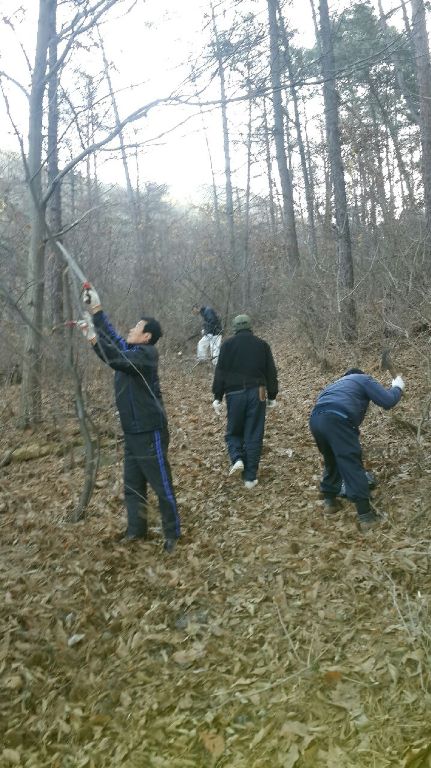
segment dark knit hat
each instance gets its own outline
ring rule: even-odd
[[[246,314],[240,314],[233,319],[233,329],[235,333],[241,330],[251,330],[251,318]]]

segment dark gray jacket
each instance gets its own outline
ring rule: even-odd
[[[102,360],[115,370],[115,394],[122,427],[125,433],[139,433],[162,429],[167,426],[167,421],[160,390],[158,374],[158,353],[154,345],[148,344],[130,345],[117,332],[110,323],[105,313],[101,311],[92,316],[98,338],[94,350]]]

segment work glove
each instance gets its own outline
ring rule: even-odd
[[[222,415],[222,403],[220,400],[216,399],[215,399],[212,404],[214,410],[217,415],[220,416]]]
[[[97,337],[92,319],[90,313],[85,312],[83,318],[77,321],[77,326],[81,331],[85,339],[92,343]]]
[[[398,375],[392,380],[391,385],[393,387],[397,387],[401,389],[403,391],[405,388],[405,383],[401,375]]]
[[[94,287],[91,283],[84,283],[82,287],[82,299],[85,304],[90,308],[93,314],[98,311],[102,310],[101,302],[99,296]]]
[[[274,400],[268,399],[267,402],[267,407],[268,409],[272,409],[276,407],[277,406],[277,402],[274,398]]]

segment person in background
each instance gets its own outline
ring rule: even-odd
[[[393,380],[391,387],[387,390],[377,381],[359,369],[351,368],[343,376],[325,388],[319,395],[310,417],[309,425],[318,449],[324,460],[324,468],[320,489],[324,497],[324,508],[327,513],[335,512],[341,507],[337,497],[340,493],[343,482],[346,496],[356,505],[359,528],[364,531],[375,526],[380,520],[371,506],[369,480],[362,464],[362,451],[359,438],[359,427],[365,417],[370,401],[387,410],[393,408],[400,400],[405,384],[400,374]]]
[[[115,371],[114,385],[117,405],[124,436],[125,451],[124,458],[124,492],[127,511],[127,529],[122,537],[126,540],[147,539],[147,484],[152,487],[158,498],[164,536],[164,550],[171,553],[180,535],[180,522],[172,482],[171,471],[167,455],[169,440],[168,424],[160,389],[158,374],[158,353],[155,346],[163,332],[158,320],[144,315],[129,332],[126,339],[122,338],[112,326],[102,308],[99,296],[92,285],[83,289],[83,297],[90,310],[78,324],[85,338],[90,342],[99,358]]]
[[[213,407],[217,414],[221,415],[223,395],[226,397],[227,411],[227,428],[225,438],[231,463],[230,474],[241,473],[246,489],[252,489],[258,484],[257,474],[263,443],[266,409],[275,407],[278,390],[277,371],[269,344],[253,334],[250,317],[244,313],[234,318],[233,323],[234,335],[223,342],[215,370],[212,391],[214,396]]]
[[[202,336],[197,346],[197,359],[200,361],[211,360],[214,366],[216,366],[222,340],[222,324],[220,318],[212,307],[206,306],[200,306],[196,304],[191,308],[194,315],[200,315],[203,320]]]

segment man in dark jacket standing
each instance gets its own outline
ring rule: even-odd
[[[196,303],[192,308],[193,315],[201,315],[203,321],[202,336],[197,346],[197,357],[199,361],[211,359],[214,366],[217,364],[222,338],[222,324],[218,315],[212,307],[206,306],[199,307]]]
[[[336,498],[344,480],[346,497],[355,502],[360,529],[366,530],[377,524],[379,519],[370,505],[370,492],[368,479],[362,463],[362,453],[359,437],[359,427],[365,417],[370,401],[387,410],[393,408],[400,400],[405,384],[401,376],[397,376],[392,382],[391,388],[385,389],[381,384],[359,369],[354,368],[348,370],[342,377],[328,386],[320,393],[310,418],[310,428],[318,448],[324,459],[324,471],[320,486],[324,498],[325,512],[336,512],[340,505]]]
[[[152,317],[142,317],[128,333],[127,339],[122,338],[112,326],[102,309],[99,297],[93,286],[83,289],[84,302],[89,305],[92,317],[87,313],[86,319],[79,324],[84,335],[92,345],[97,355],[115,371],[115,388],[116,400],[125,441],[124,484],[128,524],[124,538],[130,540],[145,539],[147,535],[147,483],[151,486],[157,495],[165,540],[164,549],[171,553],[180,534],[180,523],[167,453],[169,440],[167,420],[161,395],[158,374],[158,355],[155,345],[162,334],[160,324]]]
[[[278,390],[277,372],[269,343],[252,334],[251,321],[247,314],[236,316],[233,322],[234,335],[222,344],[215,372],[212,390],[214,395],[213,409],[220,415],[222,398],[226,395],[227,411],[227,429],[225,438],[231,462],[230,474],[242,472],[245,488],[252,489],[258,484],[257,473],[262,447],[264,432],[266,408],[275,407]]]

